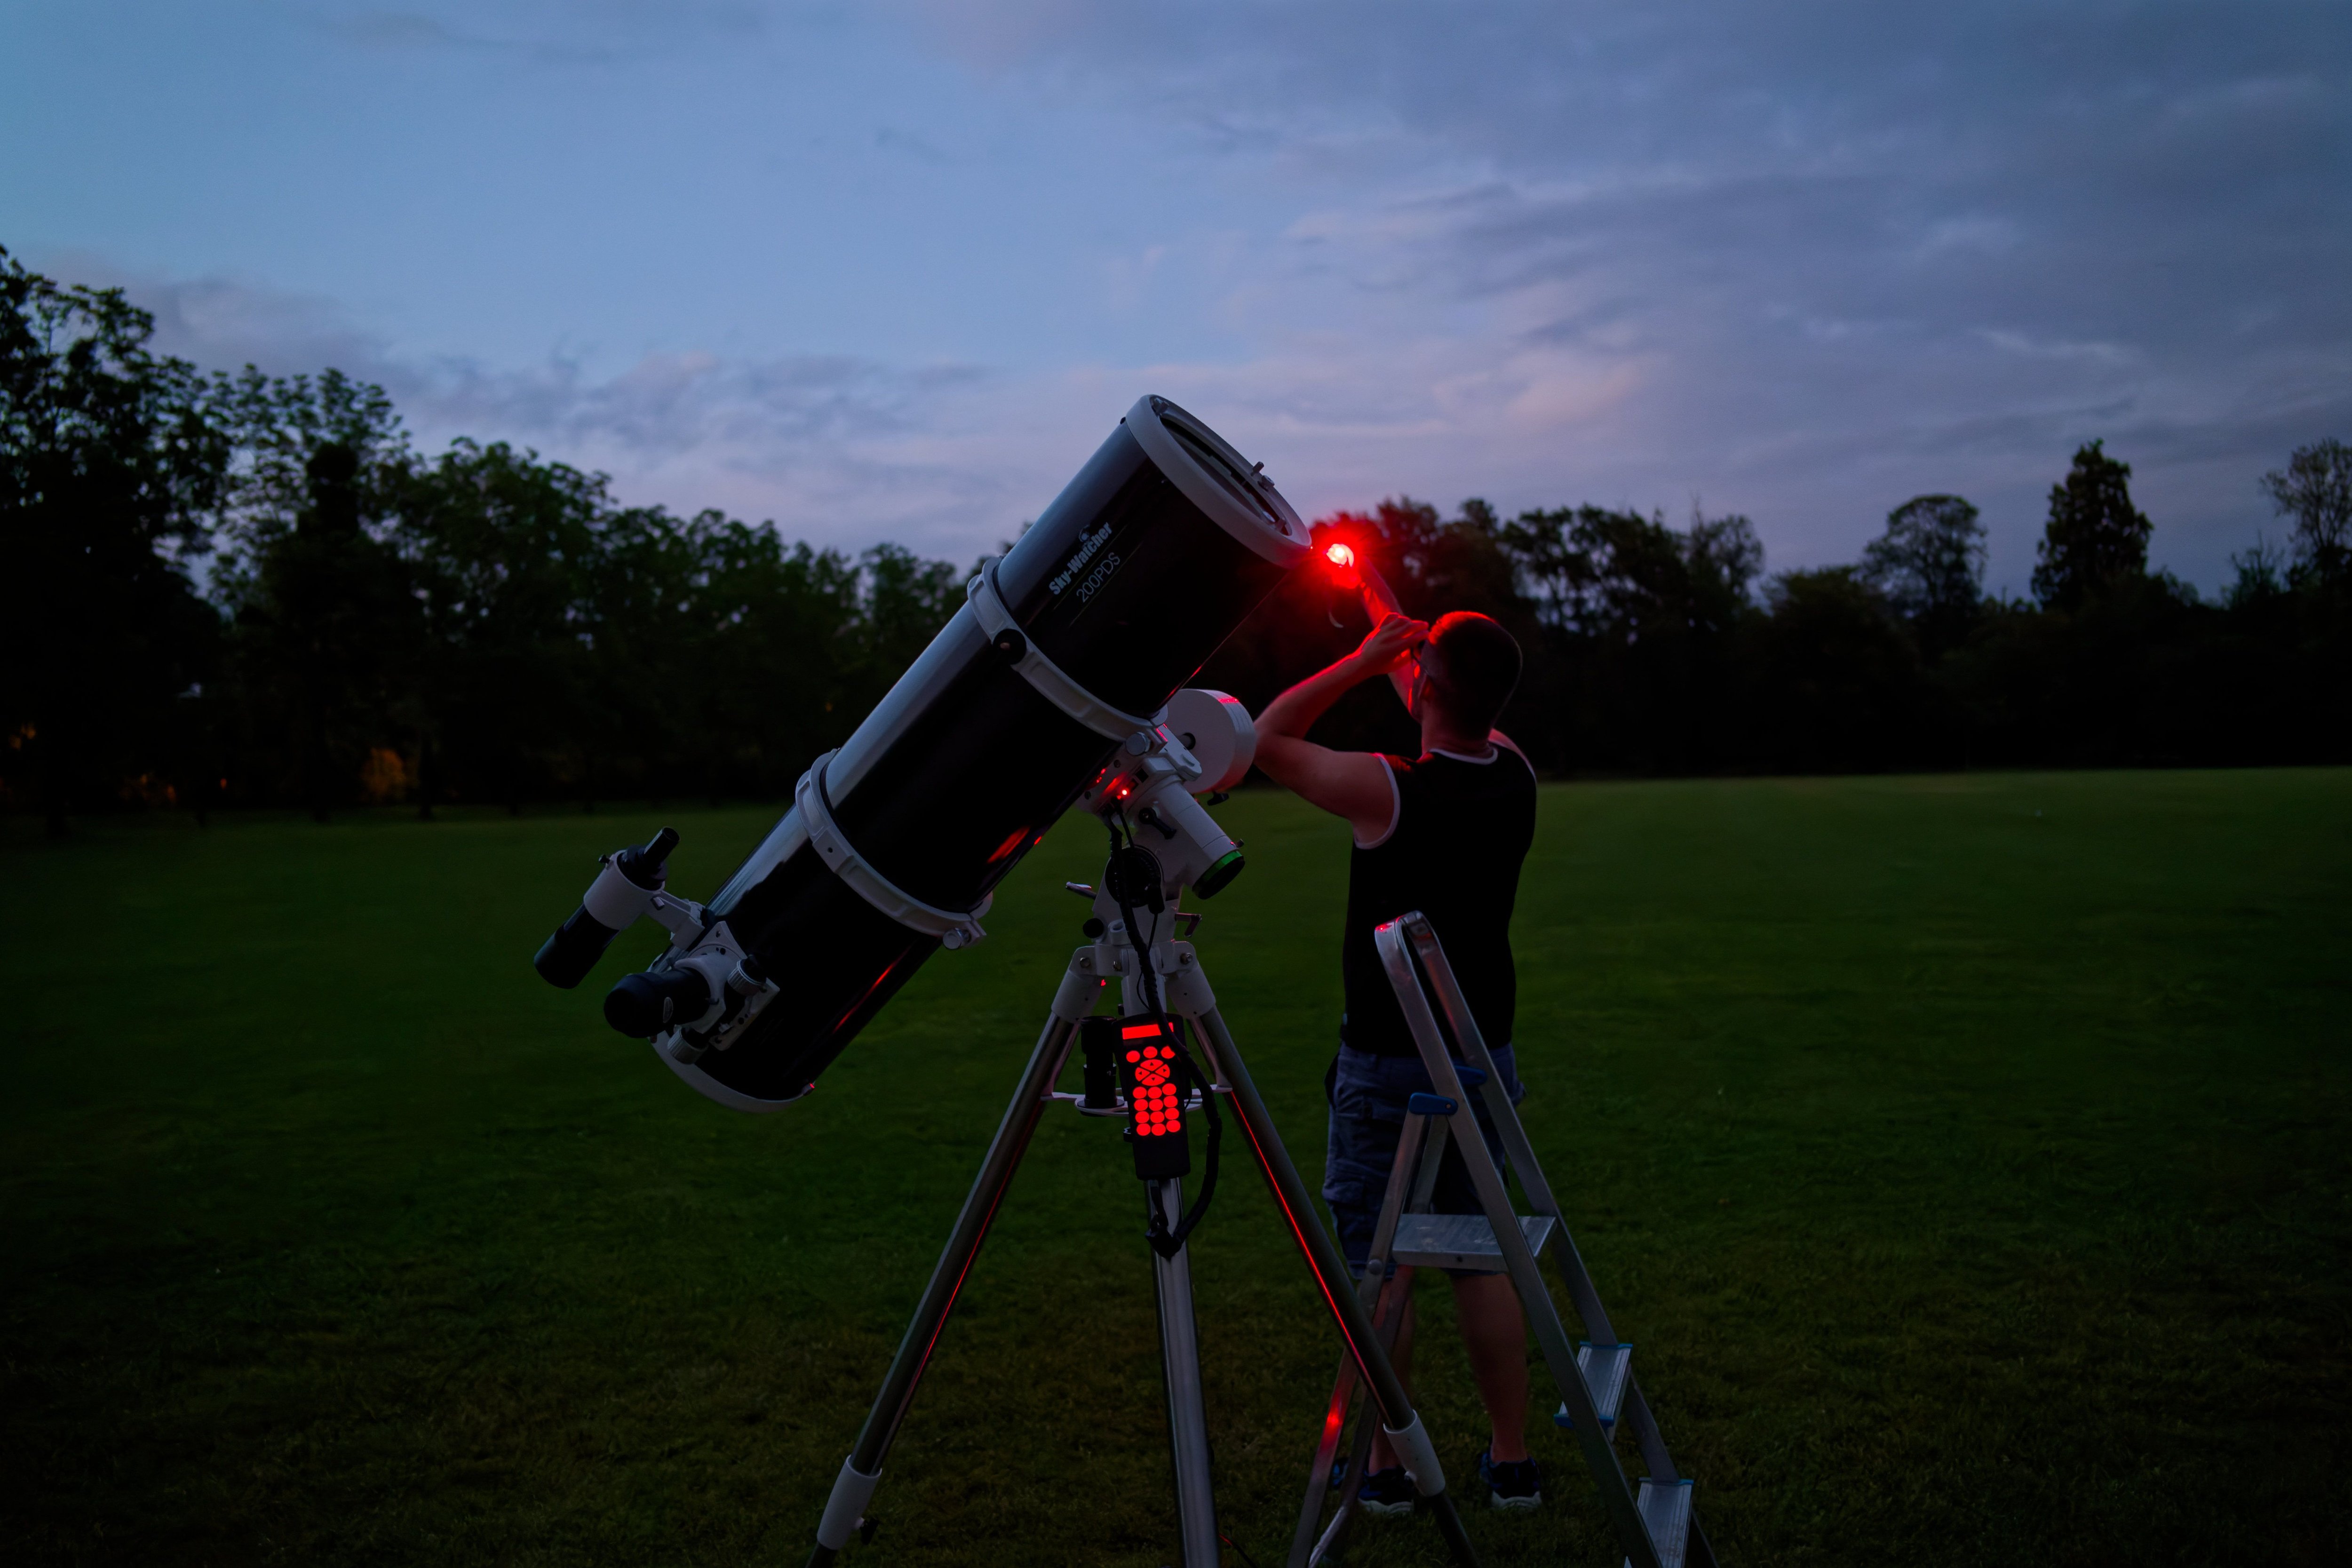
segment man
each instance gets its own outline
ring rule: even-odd
[[[1537,783],[1524,754],[1493,726],[1521,673],[1517,643],[1491,617],[1455,612],[1429,626],[1397,614],[1384,617],[1356,652],[1278,696],[1257,719],[1257,765],[1276,782],[1352,825],[1354,840],[1342,955],[1345,994],[1339,1054],[1327,1083],[1331,1106],[1325,1194],[1351,1267],[1362,1272],[1410,1094],[1433,1089],[1374,946],[1374,927],[1416,908],[1431,917],[1512,1101],[1521,1099],[1511,1044],[1517,984],[1507,934],[1520,869],[1533,835]],[[1451,1275],[1465,1345],[1494,1436],[1477,1468],[1496,1508],[1532,1509],[1540,1503],[1540,1477],[1524,1445],[1528,1384],[1524,1318],[1507,1275]],[[1422,730],[1418,758],[1330,751],[1303,736],[1348,689],[1385,674]],[[1413,1489],[1384,1437],[1377,1439],[1360,1500],[1370,1512],[1402,1513],[1412,1508]],[[1449,1140],[1432,1207],[1444,1214],[1481,1212],[1457,1146]],[[1409,1300],[1393,1360],[1409,1384],[1413,1323]],[[1503,1157],[1498,1137],[1475,1093],[1471,1105],[1499,1169]]]

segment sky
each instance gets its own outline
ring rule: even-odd
[[[786,536],[856,550],[886,539],[965,563],[1035,517],[1142,392],[1174,397],[1237,445],[1310,517],[1396,495],[1517,510],[1580,503],[1751,517],[1774,570],[1851,561],[1907,497],[1958,492],[1982,507],[1991,539],[1989,586],[2023,592],[2052,486],[2086,440],[2131,464],[2156,562],[2210,591],[2258,534],[2284,535],[2256,482],[2301,444],[2352,432],[2352,4],[1282,4],[881,1],[845,6],[629,0],[376,6],[278,0],[8,0],[0,16],[0,246],[52,277],[121,287],[158,318],[157,346],[208,367],[346,371],[386,386],[424,450],[465,434],[610,473],[620,500],[772,521]]]

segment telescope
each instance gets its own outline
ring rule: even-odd
[[[707,905],[668,892],[665,868],[676,834],[610,856],[579,907],[534,959],[541,975],[560,987],[578,986],[623,928],[649,916],[670,932],[668,951],[609,993],[604,1016],[622,1034],[650,1039],[672,1071],[707,1097],[740,1110],[768,1112],[795,1101],[933,952],[979,942],[994,889],[1083,792],[1107,786],[1116,756],[1156,763],[1128,784],[1153,794],[1124,804],[1130,819],[1211,855],[1190,886],[1210,898],[1242,869],[1243,856],[1192,798],[1238,782],[1249,766],[1249,718],[1233,700],[1179,689],[1311,548],[1308,529],[1256,465],[1168,399],[1140,398],[1071,482],[1003,557],[984,563],[953,617],[841,747],[820,757],[799,781],[793,806]]]
[[[1183,1568],[1222,1563],[1187,1247],[1215,1187],[1223,1119],[1233,1116],[1369,1390],[1380,1421],[1458,1563],[1476,1564],[1428,1434],[1253,1081],[1191,942],[1181,895],[1213,896],[1244,868],[1240,849],[1202,806],[1248,773],[1256,742],[1250,716],[1232,697],[1183,685],[1243,619],[1313,552],[1309,532],[1261,469],[1167,399],[1144,396],[1005,556],[983,563],[953,617],[841,747],[818,758],[798,782],[793,806],[707,905],[677,897],[666,885],[675,831],[609,856],[580,904],[533,960],[550,983],[576,987],[623,929],[648,916],[670,931],[667,950],[606,995],[605,1019],[624,1034],[648,1039],[672,1071],[715,1101],[759,1112],[794,1103],[932,952],[979,943],[993,890],[1068,807],[1079,803],[1107,827],[1110,851],[1097,885],[1068,884],[1091,905],[1043,1029],[864,1426],[832,1486],[808,1563],[822,1568],[877,1527],[866,1510],[929,1360],[1045,1106],[1119,1120],[1146,1201]],[[1184,1118],[1196,1110],[1207,1118],[1206,1161],[1192,1202],[1181,1192],[1192,1161]],[[1074,1048],[1087,1058],[1084,1096],[1054,1088]],[[1104,992],[1117,993],[1116,1015],[1095,1012]]]

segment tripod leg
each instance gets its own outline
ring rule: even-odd
[[[1286,1220],[1302,1251],[1378,1409],[1384,1430],[1407,1462],[1417,1488],[1458,1562],[1474,1568],[1479,1558],[1465,1531],[1425,1430],[1378,1338],[1374,1326],[1335,1243],[1312,1210],[1308,1194],[1243,1062],[1238,1047],[1216,1010],[1196,967],[1188,967],[1182,982],[1170,984],[1171,997],[1200,1031],[1231,1089],[1230,1100]]]
[[[928,1361],[1032,1134],[1081,1019],[1091,1009],[1098,983],[1074,961],[1055,1000],[1053,1012],[1010,1103],[855,1447],[837,1478],[817,1531],[817,1543],[807,1560],[808,1568],[827,1568],[850,1539],[880,1476],[883,1462],[909,1406]]]
[[[1179,1247],[1172,1257],[1153,1256],[1163,1354],[1163,1373],[1177,1498],[1183,1568],[1220,1568],[1222,1555],[1214,1506],[1187,1248]],[[1149,1183],[1149,1201],[1172,1230],[1181,1215],[1181,1183],[1166,1180]]]
[[[1415,1169],[1423,1163],[1423,1138],[1428,1117],[1408,1113],[1400,1130],[1399,1142],[1369,1250],[1367,1269],[1358,1286],[1359,1298],[1371,1304],[1383,1351],[1393,1345],[1392,1312],[1399,1310],[1391,1299],[1401,1284],[1390,1260],[1397,1227],[1408,1203]],[[1324,1497],[1330,1484],[1328,1478],[1355,1389],[1354,1363],[1343,1353],[1315,1457],[1290,1556],[1290,1568],[1307,1568],[1335,1537],[1327,1532],[1318,1539]],[[1348,1484],[1356,1481],[1370,1440],[1370,1423],[1360,1423],[1359,1451],[1352,1456],[1341,1487],[1340,1517],[1353,1510]]]
[[[1375,1431],[1372,1421],[1359,1420],[1339,1489],[1339,1502],[1322,1533],[1303,1545],[1294,1542],[1293,1568],[1314,1568],[1336,1552],[1360,1510],[1356,1489],[1369,1474],[1369,1458]],[[1393,1274],[1383,1282],[1374,1313],[1379,1342],[1383,1352],[1392,1355],[1408,1305],[1406,1288]]]

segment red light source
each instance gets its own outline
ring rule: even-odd
[[[1128,1131],[1134,1149],[1138,1175],[1149,1180],[1177,1179],[1190,1173],[1190,1159],[1185,1123],[1185,1098],[1179,1070],[1182,1047],[1179,1024],[1165,1016],[1133,1016],[1118,1019],[1118,1031],[1124,1070],[1121,1075],[1127,1090]]]
[[[1342,589],[1361,589],[1363,578],[1355,547],[1343,540],[1332,539],[1321,551],[1322,558],[1328,565],[1332,580]]]

